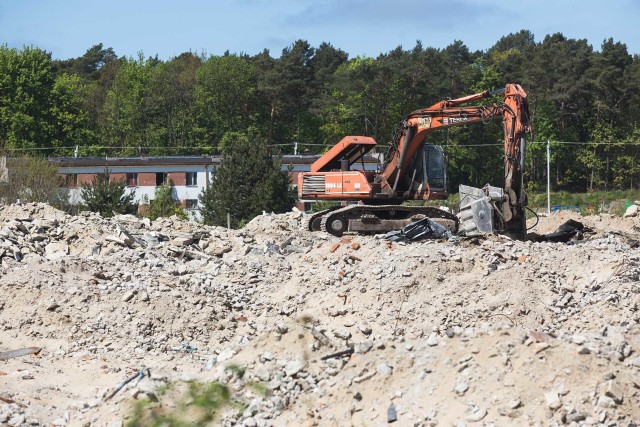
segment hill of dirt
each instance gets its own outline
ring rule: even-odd
[[[152,221],[125,216],[106,219],[91,213],[72,217],[43,204],[22,204],[0,208],[0,425],[109,426],[144,425],[169,414],[193,422],[201,413],[217,409],[203,424],[255,426],[450,426],[579,425],[630,426],[640,422],[640,259],[637,218],[589,217],[563,212],[541,219],[534,231],[547,234],[568,219],[575,219],[594,229],[582,240],[565,243],[516,242],[502,237],[395,243],[373,236],[336,237],[302,230],[302,212],[257,217],[242,230],[230,230],[168,218]],[[223,383],[220,402],[210,399],[202,406],[199,385]],[[3,352],[32,347],[41,349],[36,355],[2,359]]]

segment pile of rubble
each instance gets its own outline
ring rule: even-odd
[[[44,204],[10,205],[0,210],[0,377],[5,385],[0,392],[0,425],[123,425],[136,419],[136,402],[144,402],[151,408],[180,408],[180,393],[158,392],[182,384],[221,382],[229,389],[231,403],[220,408],[211,425],[275,426],[284,425],[450,425],[632,425],[640,420],[640,259],[635,218],[578,217],[595,232],[583,240],[560,243],[514,241],[501,237],[397,243],[372,236],[337,237],[302,230],[303,213],[258,216],[241,230],[229,230],[168,218],[151,221],[126,215],[108,219],[89,213],[71,217]],[[542,219],[536,230],[545,234],[575,214],[563,213]],[[3,357],[7,350],[36,347],[37,356]]]

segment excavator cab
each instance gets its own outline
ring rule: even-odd
[[[443,149],[440,145],[427,144],[423,144],[422,148],[416,151],[408,167],[408,171],[406,177],[412,181],[409,190],[411,196],[416,195],[418,199],[422,199],[424,194],[438,195],[443,194],[446,198],[447,190],[447,184],[446,161]]]

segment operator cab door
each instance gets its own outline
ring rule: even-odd
[[[431,193],[446,193],[447,181],[444,152],[441,146],[430,144],[423,144],[421,148],[416,153],[409,166],[407,175],[410,180],[413,176],[413,181],[411,187],[411,191],[416,199],[423,199],[422,195],[426,194],[428,188]]]

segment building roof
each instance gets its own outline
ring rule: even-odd
[[[221,163],[221,156],[163,156],[161,157],[54,157],[48,158],[49,162],[59,167],[67,167],[124,166],[176,165],[217,165]],[[283,155],[282,160],[282,164],[313,164],[321,155]],[[368,155],[364,157],[366,163],[378,163],[378,158]]]

